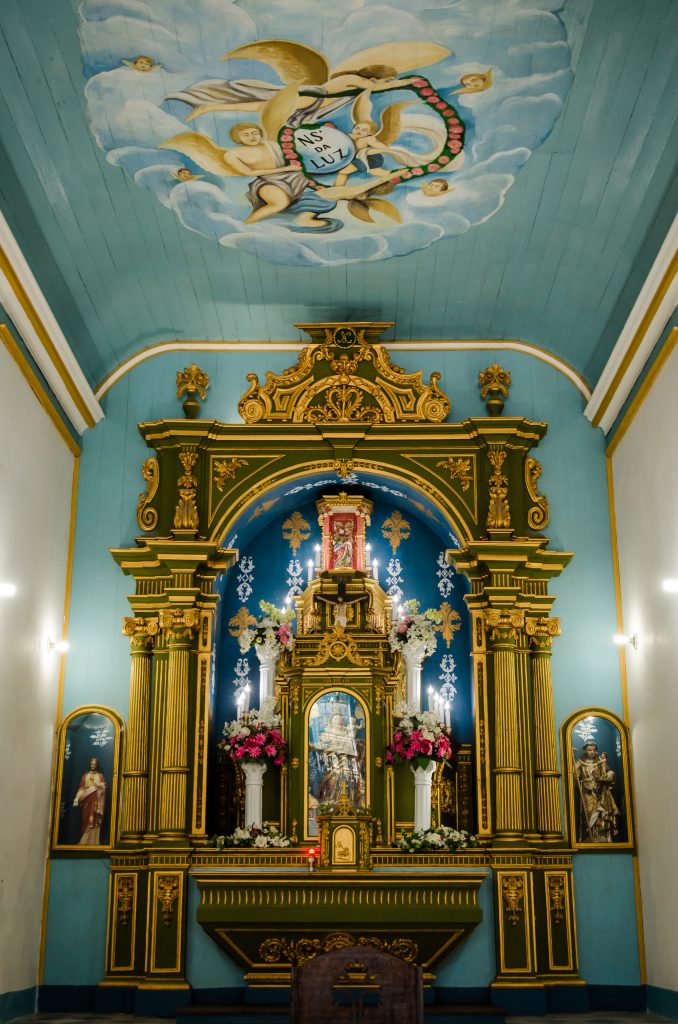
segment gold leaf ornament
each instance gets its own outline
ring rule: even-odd
[[[248,465],[248,460],[235,457],[231,457],[227,459],[214,460],[214,479],[217,488],[221,493],[224,489],[226,481],[235,479],[238,470],[244,466]]]
[[[285,521],[282,526],[282,536],[289,544],[295,556],[302,543],[310,538],[310,525],[299,511],[295,510]]]
[[[411,531],[410,524],[397,509],[390,516],[386,518],[382,526],[382,535],[389,541],[394,556],[402,541],[409,539]]]
[[[437,632],[441,633],[448,649],[450,648],[454,632],[461,630],[461,615],[445,600],[441,605],[439,611],[441,617],[441,621],[433,627]]]
[[[256,626],[256,619],[245,606],[242,606],[234,616],[229,621],[229,634],[238,639],[239,639],[243,632],[251,626]]]

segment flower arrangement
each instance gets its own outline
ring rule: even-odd
[[[233,847],[262,849],[267,848],[284,848],[292,845],[289,837],[281,833],[274,826],[265,826],[259,828],[253,826],[249,828],[236,828],[232,834],[226,835],[214,835],[209,842],[219,850]]]
[[[417,645],[422,647],[424,657],[428,657],[435,651],[437,644],[435,625],[441,622],[442,616],[438,610],[430,608],[421,614],[419,602],[415,600],[408,600],[403,605],[404,613],[398,621],[394,623],[390,631],[389,640],[392,651],[402,652],[406,645]]]
[[[478,846],[478,841],[476,837],[465,830],[456,830],[443,825],[435,829],[421,830],[404,834],[396,843],[397,848],[405,852],[454,852],[459,850]]]
[[[281,718],[277,715],[254,710],[245,718],[226,723],[223,730],[223,738],[219,745],[230,757],[234,763],[249,763],[266,764],[269,760],[275,765],[281,765],[285,762],[286,744],[280,732]]]
[[[449,728],[440,722],[434,712],[422,711],[404,702],[399,702],[394,709],[395,728],[393,738],[386,750],[386,759],[388,764],[397,764],[405,762],[413,762],[420,767],[425,767],[431,761],[448,761],[453,753]]]
[[[279,654],[283,650],[291,650],[293,643],[293,638],[291,622],[296,612],[291,608],[281,610],[271,603],[261,600],[260,607],[262,614],[255,626],[244,630],[239,637],[240,652],[245,653],[253,647],[258,647],[271,653]]]

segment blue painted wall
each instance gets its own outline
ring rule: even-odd
[[[556,641],[553,668],[557,726],[576,708],[597,704],[621,714],[621,693],[617,652],[609,640],[616,627],[603,437],[582,415],[583,399],[570,382],[547,364],[522,354],[502,352],[495,356],[513,374],[513,389],[505,413],[549,421],[549,430],[538,452],[544,471],[539,483],[551,502],[552,518],[547,531],[552,548],[576,552],[572,564],[552,588],[558,596],[553,613],[561,617],[563,635]],[[75,545],[69,652],[64,695],[64,714],[83,703],[103,703],[127,714],[129,675],[128,641],[120,633],[121,619],[130,611],[125,597],[133,588],[111,559],[108,548],[132,544],[138,532],[134,510],[141,487],[140,466],[147,453],[135,423],[178,414],[173,385],[176,371],[193,358],[174,353],[146,361],[119,382],[103,399],[106,419],[84,437]],[[580,855],[576,858],[576,885],[582,978],[598,985],[639,985],[634,892],[630,854]],[[45,984],[95,984],[103,975],[107,870],[105,861],[62,860],[53,864],[46,949]],[[478,371],[496,359],[492,351],[455,353],[399,352],[396,361],[408,370],[443,371],[441,385],[451,398],[453,420],[486,414],[477,387]],[[245,373],[281,370],[295,360],[287,353],[242,354],[199,353],[199,364],[210,373],[210,388],[203,416],[237,423],[237,400],[245,389]],[[486,895],[487,924],[453,956],[440,973],[439,985],[486,985],[494,970],[491,916]],[[189,928],[189,970],[192,981],[201,988],[237,984],[240,972],[193,926]],[[380,536],[381,510],[371,532],[383,567],[388,549]],[[63,935],[74,937],[69,947],[78,949],[77,960],[66,956]],[[413,563],[406,560],[408,541],[401,549],[414,588],[424,584],[410,575]],[[432,556],[440,542],[433,532],[425,542]],[[378,492],[385,511],[389,494]]]

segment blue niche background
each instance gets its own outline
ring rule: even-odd
[[[250,680],[252,707],[258,704],[259,665],[254,651],[242,656],[236,638],[247,615],[258,617],[262,598],[282,607],[287,596],[293,597],[307,586],[309,560],[314,560],[314,550],[321,538],[315,503],[322,494],[361,493],[375,502],[366,540],[371,544],[371,557],[377,559],[379,580],[386,591],[404,600],[412,598],[419,600],[422,610],[433,607],[443,610],[454,630],[438,634],[437,652],[424,663],[422,678],[424,707],[429,684],[437,691],[446,682],[456,689],[452,705],[452,733],[460,743],[473,741],[470,665],[470,618],[463,598],[468,588],[467,580],[444,563],[445,550],[458,544],[441,516],[411,491],[360,475],[343,485],[335,479],[320,479],[292,486],[263,502],[275,507],[257,517],[257,508],[238,527],[238,533],[226,539],[228,546],[239,546],[240,560],[226,576],[217,629],[217,646],[213,733],[214,744],[218,741],[224,723],[235,718],[235,683]],[[296,553],[291,545],[290,522],[293,518],[302,535]],[[400,537],[398,544],[393,533],[394,521]]]
[[[111,788],[114,776],[115,728],[108,716],[97,713],[84,713],[73,718],[67,728],[63,758],[63,768],[59,810],[58,845],[79,845],[81,840],[81,808],[73,803],[79,789],[81,781],[90,768],[91,760],[97,758],[99,771],[103,774],[107,784],[100,833],[100,845],[108,845],[110,840]]]

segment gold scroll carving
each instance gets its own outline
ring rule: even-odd
[[[158,490],[159,482],[159,464],[157,458],[151,456],[142,465],[142,476],[146,484],[146,491],[139,494],[137,509],[137,521],[140,528],[147,532],[155,529],[158,522],[158,512],[149,506]]]
[[[550,514],[549,502],[546,496],[538,492],[537,481],[543,470],[538,460],[532,457],[527,457],[525,461],[525,482],[528,493],[534,505],[528,512],[528,523],[532,529],[541,530],[548,525]]]
[[[501,884],[501,890],[504,908],[510,924],[516,926],[523,911],[524,889],[524,880],[521,876],[513,875],[507,875],[502,877]]]
[[[416,963],[419,955],[418,945],[412,940],[403,938],[388,940],[375,937],[355,937],[347,933],[335,932],[322,939],[309,938],[293,939],[275,938],[264,940],[259,947],[259,956],[264,963],[280,963],[286,961],[294,965],[299,965],[308,961],[323,953],[358,945],[371,946],[396,956],[410,963]]]

